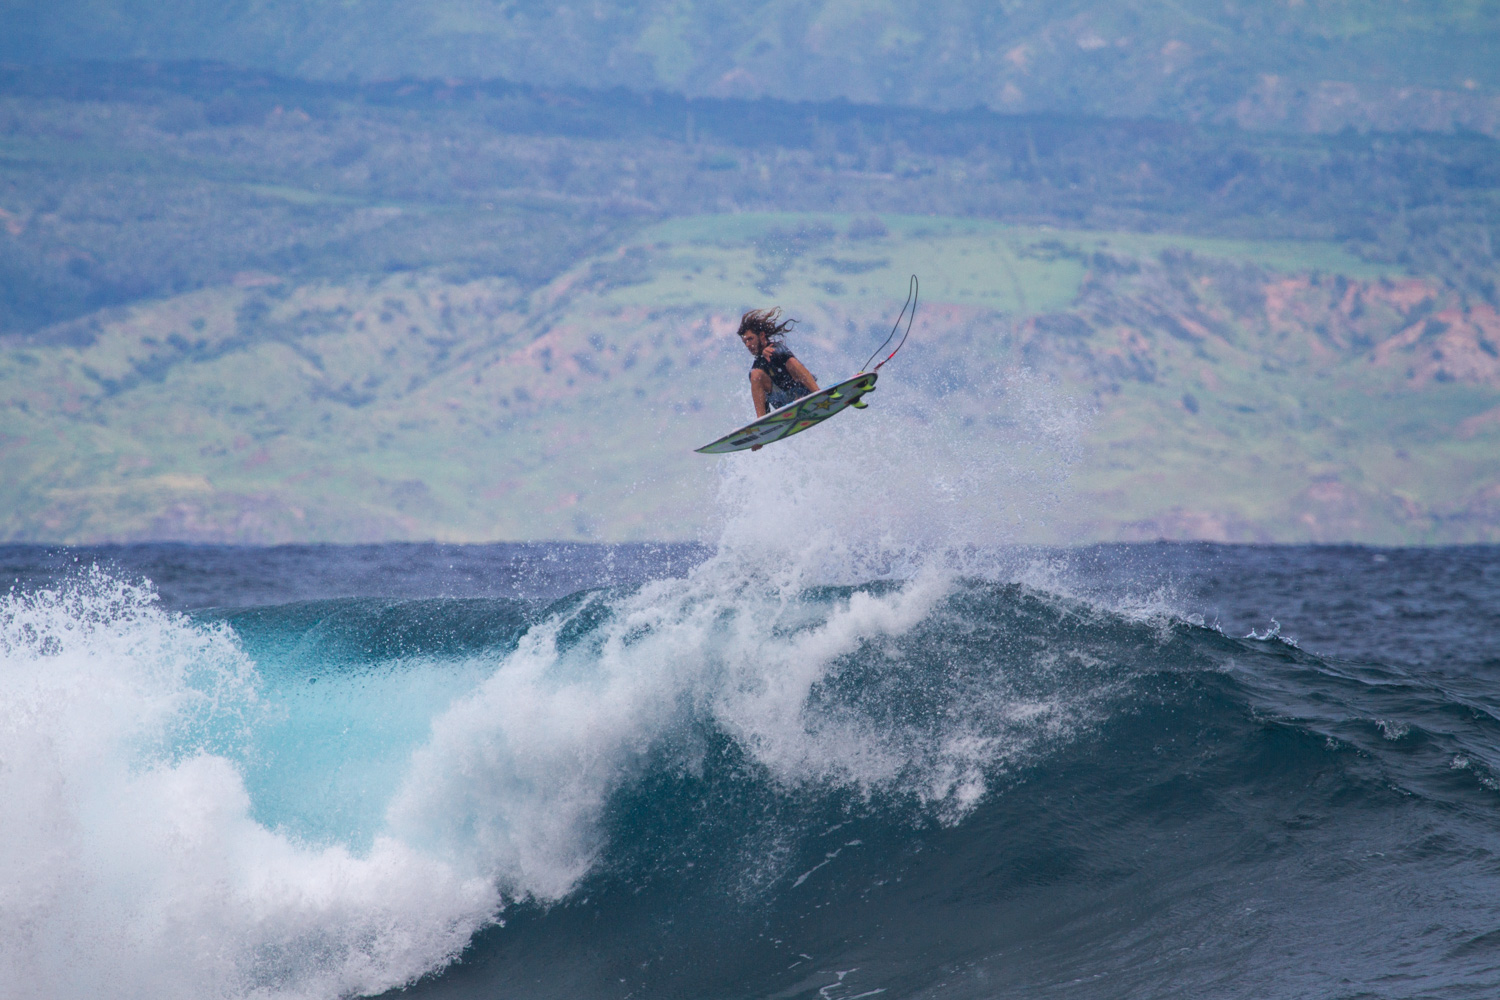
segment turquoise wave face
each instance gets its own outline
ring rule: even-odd
[[[418,600],[401,602],[346,599],[202,615],[198,620],[229,625],[256,667],[260,683],[257,724],[237,742],[233,757],[243,775],[255,821],[307,841],[367,850],[381,829],[386,808],[413,753],[427,738],[433,720],[452,702],[474,689],[511,652],[536,613],[532,605],[516,600]]]

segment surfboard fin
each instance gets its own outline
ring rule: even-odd
[[[851,403],[850,406],[857,409],[864,409],[869,405],[862,398]]]

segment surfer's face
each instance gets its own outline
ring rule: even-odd
[[[764,347],[763,340],[759,333],[753,330],[745,330],[740,335],[742,341],[752,355],[759,355],[762,351]]]

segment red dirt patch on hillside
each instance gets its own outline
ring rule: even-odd
[[[1500,387],[1500,315],[1489,305],[1480,305],[1466,311],[1456,308],[1442,310],[1412,324],[1376,347],[1371,357],[1376,365],[1404,367],[1404,378],[1418,388],[1432,381],[1443,382],[1457,381],[1472,384]]]

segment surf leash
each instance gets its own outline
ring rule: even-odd
[[[886,339],[872,354],[860,371],[876,371],[895,356],[904,345],[914,320],[919,286],[917,277],[914,273],[910,279],[908,296],[890,334]],[[903,319],[907,319],[907,327],[896,347],[889,355],[872,369],[868,368],[869,363],[892,341]]]

